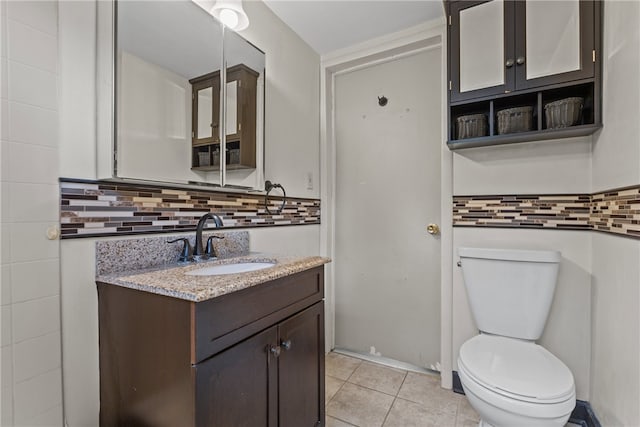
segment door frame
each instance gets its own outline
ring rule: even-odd
[[[445,143],[447,139],[447,53],[446,22],[444,17],[394,33],[326,54],[321,57],[320,94],[320,155],[322,219],[320,229],[320,251],[323,256],[333,258],[335,251],[336,144],[335,133],[335,77],[342,73],[390,61],[414,54],[418,51],[436,48],[441,48],[441,142],[441,240],[441,266],[441,340],[440,347],[441,387],[452,389],[452,279],[453,263],[452,240],[452,196],[453,192],[452,171],[452,154]],[[335,270],[332,263],[326,265],[325,283],[326,319],[325,335],[326,351],[330,351],[335,346]]]

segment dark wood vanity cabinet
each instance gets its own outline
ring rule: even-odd
[[[220,139],[222,130],[226,132],[226,147],[225,160],[227,169],[243,169],[256,167],[257,96],[259,73],[242,63],[228,68],[226,73],[227,85],[226,95],[227,115],[225,126],[220,126],[220,72],[217,71],[188,80],[192,86],[192,169],[203,171],[220,170]]]
[[[591,134],[601,127],[601,1],[591,0],[548,2],[518,0],[462,1],[445,1],[448,23],[448,81],[449,115],[448,146],[453,149],[579,136]],[[572,97],[584,98],[583,108],[578,122],[565,128],[550,127],[546,121],[545,105]],[[530,129],[502,133],[498,132],[498,111],[520,107],[533,107],[533,116]],[[486,125],[481,133],[460,131],[456,121],[470,119],[475,115],[485,115]]]
[[[278,324],[232,347],[196,366],[196,393],[199,399],[196,403],[196,424],[204,426],[276,426],[289,427],[322,425],[320,375],[324,373],[319,369],[324,351],[319,338],[322,332],[323,314],[323,303],[318,303]]]
[[[309,270],[206,301],[197,303],[106,284],[98,283],[100,323],[100,384],[101,402],[100,421],[102,426],[160,426],[275,427],[324,426],[324,334],[323,267]]]

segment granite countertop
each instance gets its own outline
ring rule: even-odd
[[[196,302],[204,301],[273,280],[326,264],[331,259],[317,256],[288,256],[253,253],[251,254],[217,260],[184,264],[175,264],[142,270],[136,270],[100,275],[96,278],[97,282],[105,283]],[[233,274],[202,276],[185,275],[186,272],[216,265],[239,263],[243,262],[271,262],[277,264],[272,267],[255,271]]]

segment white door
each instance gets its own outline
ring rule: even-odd
[[[427,368],[440,358],[440,238],[426,231],[428,223],[439,224],[440,207],[441,100],[441,49],[436,48],[336,76],[335,87],[336,174],[335,251],[334,257],[335,279],[335,347],[362,353],[370,353]],[[387,106],[380,106],[378,96],[388,98]]]

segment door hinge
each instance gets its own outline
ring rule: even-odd
[[[195,93],[192,92],[192,100],[196,99],[195,98]]]
[[[240,131],[242,126],[242,123],[239,123],[238,126],[238,131]]]
[[[596,52],[595,48],[592,52],[592,59],[595,64],[596,61]]]
[[[452,88],[452,81],[449,81],[449,89],[451,92]]]
[[[192,138],[195,138],[195,133],[196,132],[192,131]]]
[[[451,26],[452,24],[452,18],[450,14],[448,17],[448,25]]]

